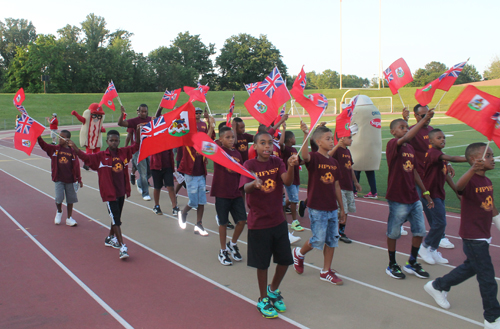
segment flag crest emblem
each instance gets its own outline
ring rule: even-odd
[[[473,110],[476,111],[480,111],[487,107],[489,104],[489,102],[485,99],[479,95],[475,95],[468,104],[468,107]]]
[[[396,69],[396,73],[399,78],[402,78],[405,74],[403,69],[401,68],[403,67],[400,67]]]
[[[423,91],[425,91],[426,92],[431,90],[432,89],[432,85],[429,85],[429,86],[422,90]]]
[[[263,102],[259,100],[254,106],[255,110],[256,110],[260,113],[265,113],[267,110],[267,106]]]
[[[211,143],[206,141],[203,141],[201,151],[207,155],[211,155],[215,154],[217,149],[217,145],[215,143]]]
[[[169,128],[168,129],[169,134],[173,136],[180,137],[185,135],[189,133],[189,127],[188,112],[184,111],[180,113],[180,118],[177,118],[173,120]]]
[[[25,140],[24,138],[22,141],[22,146],[30,148],[28,147],[31,147],[31,143],[30,140]]]

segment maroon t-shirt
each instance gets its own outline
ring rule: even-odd
[[[340,181],[341,175],[338,162],[332,157],[326,157],[318,152],[310,152],[310,161],[305,164],[308,170],[308,175],[307,206],[313,209],[325,211],[333,211],[338,209],[336,196],[335,181]]]
[[[240,174],[233,171],[214,162],[214,174],[212,184],[211,193],[210,195],[215,197],[231,199],[235,199],[242,196],[241,192],[239,188],[240,178]],[[242,164],[242,159],[241,155],[239,151],[235,149],[228,149],[224,147],[221,147],[224,151],[240,164]]]
[[[208,133],[208,128],[206,123],[202,121],[198,121],[200,122],[197,122],[197,131],[200,132]]]
[[[293,155],[297,155],[297,149],[291,146],[287,146],[285,144],[282,153],[283,160],[286,166],[286,167],[288,171],[288,159]],[[300,174],[299,170],[300,170],[299,166],[294,166],[294,179],[292,185],[300,185]],[[301,160],[299,156],[299,164]]]
[[[388,165],[388,182],[386,198],[388,200],[405,204],[412,204],[419,200],[415,185],[414,169],[415,165],[415,153],[413,148],[410,144],[406,143],[400,146],[397,145],[398,138],[393,138],[387,143],[386,150],[386,154]]]
[[[138,125],[142,123],[147,123],[151,121],[152,119],[153,118],[149,116],[144,119],[138,116],[139,117],[132,118],[128,120],[127,121],[128,126],[129,130],[130,128],[136,131]]]
[[[341,174],[340,183],[341,190],[349,191],[353,191],[352,165],[353,165],[351,153],[349,149],[340,147],[334,152],[333,156],[337,161],[339,165]]]
[[[470,180],[463,191],[458,192],[462,195],[461,204],[461,219],[459,231],[460,237],[464,239],[489,239],[491,235],[490,231],[492,223],[493,195],[493,188],[491,180],[485,176],[482,176],[475,174]]]
[[[416,161],[416,169],[419,174],[421,178],[423,177],[425,172],[424,167],[425,156],[427,152],[431,147],[428,135],[430,131],[435,128],[428,126],[420,129],[416,135],[409,143],[414,149]],[[414,126],[410,127],[411,130]]]
[[[205,159],[203,155],[196,151],[196,153],[192,171],[192,176],[204,176],[205,174],[205,162],[204,164]]]
[[[67,148],[61,147],[57,154],[57,175],[56,180],[65,183],[74,183],[73,170],[73,161],[72,163],[74,153],[72,148]]]
[[[447,169],[446,161],[438,159],[444,153],[440,150],[435,148],[430,148],[427,153],[425,158],[424,165],[424,176],[422,177],[423,183],[425,187],[430,193],[431,198],[436,198],[445,199],[445,194],[444,185],[446,181]]]
[[[136,135],[136,130],[132,128],[127,128],[127,133],[131,133],[130,145],[133,145],[131,144],[135,143]]]
[[[177,148],[176,161],[179,161],[180,162],[182,158],[183,154],[183,147],[179,147]]]
[[[271,157],[265,162],[261,162],[256,159],[250,159],[244,163],[244,167],[253,172],[262,180],[262,189],[256,189],[251,193],[246,193],[246,199],[249,211],[247,223],[249,229],[262,229],[274,227],[282,223],[285,219],[283,212],[282,203],[283,183],[281,177],[286,171],[285,165],[280,157]],[[240,188],[254,180],[241,174],[240,184]]]
[[[253,142],[254,140],[254,136],[250,134],[246,133],[242,133],[244,134],[237,135],[237,139],[235,142],[235,146],[234,146],[240,153],[242,157],[243,163],[247,161],[248,159],[248,143]]]
[[[116,198],[120,197],[125,196],[125,190],[126,192],[125,183],[125,177],[123,173],[124,168],[124,164],[119,157],[117,153],[110,150],[109,150],[112,157],[113,157],[112,162],[112,178],[116,193]]]

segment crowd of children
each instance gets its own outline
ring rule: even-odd
[[[362,191],[352,167],[354,161],[348,147],[352,144],[351,136],[342,137],[335,146],[332,131],[324,125],[309,128],[303,121],[300,128],[304,133],[304,140],[311,136],[311,151],[305,144],[299,157],[294,132],[286,130],[286,114],[272,127],[260,126],[256,135],[245,133],[245,124],[241,118],[233,118],[232,127],[219,125],[217,145],[236,161],[255,174],[257,180],[246,177],[215,163],[210,195],[215,198],[216,219],[219,230],[220,248],[217,260],[226,267],[242,260],[237,242],[247,223],[248,235],[247,265],[257,269],[259,296],[257,308],[265,318],[274,318],[287,309],[279,288],[290,264],[299,275],[304,272],[304,256],[315,248],[323,251],[323,267],[319,274],[320,279],[335,285],[344,284],[332,267],[334,252],[339,242],[352,243],[346,234],[347,214],[356,212],[355,191]],[[428,264],[444,264],[449,262],[437,250],[443,243],[446,221],[444,183],[448,183],[461,200],[461,221],[459,234],[462,240],[467,260],[448,274],[427,283],[424,288],[440,306],[446,309],[451,307],[446,297],[451,288],[476,274],[483,302],[485,328],[500,328],[500,306],[497,299],[497,285],[489,253],[490,233],[493,216],[499,216],[493,202],[493,185],[484,173],[494,168],[493,152],[485,144],[475,143],[468,146],[464,157],[444,155],[445,135],[441,130],[429,126],[434,111],[418,104],[413,110],[418,123],[408,129],[408,111],[403,110],[403,118],[391,121],[390,130],[393,137],[387,144],[388,184],[386,196],[389,212],[386,235],[389,260],[386,272],[391,278],[404,279],[406,273],[426,280],[430,276],[417,261],[418,254]],[[181,228],[185,229],[189,211],[196,209],[195,235],[209,236],[202,223],[206,198],[207,159],[193,148],[187,146],[159,153],[137,164],[137,154],[140,144],[140,127],[151,120],[146,104],[140,104],[137,118],[126,120],[121,115],[118,125],[129,128],[131,145],[119,148],[120,134],[115,129],[107,132],[107,150],[92,154],[83,153],[71,140],[71,132],[63,130],[58,145],[49,145],[39,138],[39,144],[51,159],[52,179],[55,183],[57,213],[54,224],[60,224],[62,215],[61,205],[65,196],[67,204],[67,226],[77,225],[71,214],[73,204],[77,202],[77,187],[83,187],[78,158],[98,174],[99,190],[111,218],[111,227],[104,244],[120,250],[119,258],[128,258],[128,251],[121,234],[122,213],[125,197],[131,193],[128,169],[131,160],[139,172],[138,188],[144,200],[150,200],[148,189],[148,171],[150,166],[154,188],[154,213],[162,215],[159,201],[161,188],[167,188],[172,208]],[[286,216],[287,207],[292,217],[291,228],[296,231],[304,230],[298,219],[308,209],[312,236],[302,246],[291,249],[290,244],[297,241],[289,231]],[[401,269],[396,260],[396,243],[402,234],[402,225],[408,221],[411,227],[412,241],[409,259]],[[176,196],[181,184],[174,191],[174,175],[184,178],[189,201],[181,212]],[[196,108],[197,129],[214,138],[215,119],[208,117],[206,123],[201,120],[203,110]],[[305,165],[308,171],[307,200],[299,201],[300,165]],[[455,184],[453,180],[454,171],[448,162],[467,162],[472,166]],[[268,273],[271,257],[276,266],[272,280],[268,285]],[[232,238],[227,242],[227,228],[234,228]],[[426,233],[424,212],[431,230]],[[229,222],[230,213],[236,226]],[[161,115],[161,107],[155,115]]]

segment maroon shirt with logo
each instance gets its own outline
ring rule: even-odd
[[[424,163],[424,176],[422,177],[423,183],[425,187],[430,193],[430,197],[433,198],[445,199],[445,194],[444,185],[446,181],[447,169],[446,161],[438,159],[444,153],[440,150],[435,148],[431,148],[427,152]]]
[[[340,181],[341,175],[338,162],[332,157],[326,157],[318,152],[310,152],[310,161],[305,164],[308,170],[308,175],[307,206],[313,209],[325,211],[333,211],[338,209],[336,196],[335,181]]]
[[[297,155],[297,149],[291,146],[288,146],[284,145],[284,147],[282,151],[282,157],[288,171],[288,159],[293,155]],[[300,177],[299,166],[294,166],[294,179],[292,185],[300,185]],[[300,164],[301,159],[300,156],[298,160]]]
[[[235,147],[240,153],[242,157],[243,163],[247,161],[248,159],[248,143],[253,142],[254,140],[254,136],[250,134],[246,133],[241,134],[237,135],[237,139],[235,142]]]
[[[198,121],[200,122],[197,122],[197,131],[200,132],[208,133],[208,128],[206,123],[202,121]]]
[[[214,162],[214,174],[212,184],[211,193],[210,195],[215,197],[231,199],[235,199],[242,196],[241,192],[239,188],[240,178],[240,174],[233,171]],[[241,155],[239,151],[235,149],[228,149],[222,146],[220,147],[236,161],[242,165],[242,159]]]
[[[271,157],[265,162],[261,162],[256,159],[250,159],[244,163],[244,167],[253,172],[262,180],[262,189],[256,189],[251,193],[246,193],[246,199],[249,211],[247,223],[249,229],[263,229],[275,227],[282,223],[285,219],[283,212],[282,204],[283,182],[281,178],[282,174],[286,173],[285,165],[280,157]],[[240,184],[240,188],[254,180],[241,174]]]
[[[490,231],[492,224],[493,194],[493,188],[491,180],[485,176],[482,176],[475,174],[470,180],[463,191],[458,192],[462,195],[461,204],[461,219],[459,231],[460,237],[464,239],[489,239],[491,235]]]
[[[406,143],[400,146],[397,145],[398,138],[393,138],[387,143],[386,152],[389,172],[388,173],[388,184],[386,198],[388,200],[405,204],[412,204],[419,200],[415,185],[414,169],[415,167],[415,153],[413,148],[410,144]]]
[[[416,169],[421,178],[423,177],[425,172],[424,167],[425,156],[427,152],[431,147],[428,135],[430,131],[435,128],[428,126],[421,128],[413,139],[411,139],[409,143],[414,149],[416,161]],[[410,127],[411,130],[414,126]]]
[[[137,128],[137,124],[138,125],[142,123],[147,123],[151,121],[152,119],[152,117],[148,116],[144,119],[138,116],[139,117],[132,118],[128,120],[127,119],[128,128],[133,130],[135,132]]]
[[[124,162],[121,160],[116,151],[108,150],[112,158],[112,169],[111,167],[112,174],[112,178],[113,184],[115,189],[116,197],[117,198],[124,196],[126,192],[126,188],[125,177],[123,173],[124,167]]]
[[[73,161],[75,157],[76,153],[72,148],[61,147],[57,152],[57,175],[56,180],[65,183],[74,183],[73,170]]]
[[[335,158],[339,164],[341,174],[340,183],[341,190],[349,191],[353,191],[353,187],[352,168],[353,163],[351,154],[350,150],[346,148],[338,147],[334,154],[333,153],[333,158]]]

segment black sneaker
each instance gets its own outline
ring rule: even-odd
[[[153,208],[153,212],[158,215],[163,215],[163,214],[159,205],[157,205]]]
[[[135,185],[136,179],[135,174],[132,174],[131,172],[130,177],[130,183],[133,185]]]
[[[179,214],[177,213],[181,210],[177,207],[174,207],[173,210],[173,215],[176,216]]]
[[[290,207],[286,207],[285,209],[285,213],[287,214],[291,214],[291,208]]]
[[[401,270],[400,266],[396,263],[389,265],[386,269],[386,273],[391,277],[397,279],[403,279],[406,277],[404,273]]]
[[[426,279],[430,277],[429,273],[425,271],[422,267],[420,263],[417,263],[417,262],[412,265],[408,262],[407,262],[403,269],[403,270],[409,274],[411,274],[415,275],[419,278]]]
[[[341,241],[348,244],[352,243],[352,240],[348,238],[345,234],[341,234],[340,238],[338,239]]]
[[[229,242],[228,241],[226,245],[229,252],[234,260],[237,261],[241,261],[242,259],[242,257],[239,251],[239,249],[237,245],[231,246],[231,243]]]
[[[227,229],[233,230],[235,227],[232,223],[228,221],[227,225]]]
[[[90,168],[89,166],[85,165],[84,164],[83,169],[84,169],[88,171]]]
[[[306,209],[306,205],[305,201],[300,201],[299,203],[299,207],[298,212],[300,217],[304,217],[305,209]]]
[[[218,258],[221,264],[225,266],[229,266],[232,265],[232,262],[230,258],[229,259],[229,254],[227,250],[221,250],[219,253]]]

